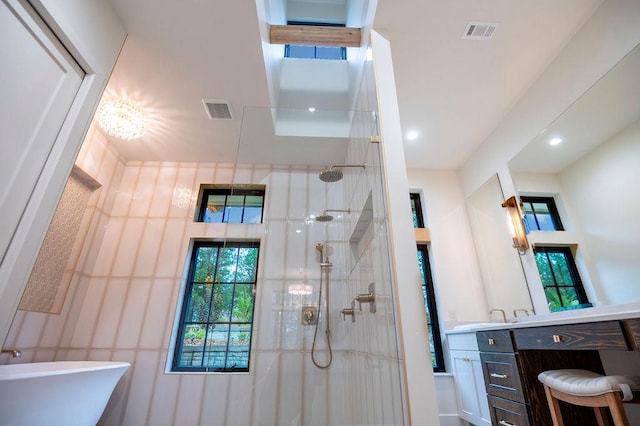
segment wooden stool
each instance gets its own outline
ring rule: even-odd
[[[634,391],[640,391],[640,377],[610,376],[605,376],[586,370],[565,369],[563,370],[552,370],[543,372],[538,375],[538,379],[543,382],[554,426],[564,426],[560,410],[559,400],[576,405],[594,408],[597,420],[600,426],[606,425],[606,416],[601,408],[609,406],[615,426],[625,426],[629,425],[623,406],[623,402],[640,402],[638,395]]]

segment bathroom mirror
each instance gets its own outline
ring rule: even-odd
[[[590,302],[595,306],[640,302],[640,287],[637,283],[640,272],[640,201],[639,195],[640,175],[640,46],[632,51],[509,162],[509,168],[519,195],[554,196],[565,232],[529,232],[529,240],[532,244],[569,245],[573,251],[577,267]],[[541,285],[539,278],[527,276],[530,285]],[[554,138],[561,139],[560,143],[552,146],[549,142]]]
[[[511,245],[511,237],[509,233],[505,211],[501,206],[504,199],[498,176],[494,175],[471,194],[466,201],[473,237],[489,310],[503,309],[507,318],[517,315],[526,315],[524,310],[530,313],[532,309],[532,305],[518,253]],[[501,319],[500,314],[494,312],[491,316],[495,321]]]

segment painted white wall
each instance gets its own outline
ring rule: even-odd
[[[423,208],[428,219],[428,225],[431,235],[431,260],[438,307],[441,314],[440,319],[445,329],[450,329],[459,322],[487,321],[489,312],[469,222],[466,206],[459,177],[455,170],[438,170],[408,169],[407,174],[411,190],[421,190],[424,202]]]
[[[600,302],[604,304],[626,303],[640,301],[640,289],[637,284],[637,278],[640,274],[640,265],[638,261],[640,250],[640,224],[637,213],[640,208],[640,199],[636,196],[640,179],[640,122],[636,122],[609,141],[579,160],[561,174],[561,180],[565,191],[564,198],[572,213],[584,244],[581,248],[588,263],[591,279],[601,295]]]
[[[107,0],[88,2],[77,0],[62,2],[45,0],[30,2],[86,73],[85,77],[45,164],[41,167],[39,180],[25,209],[25,213],[15,231],[14,236],[3,263],[10,266],[3,268],[1,280],[7,284],[0,298],[0,342],[4,342],[16,307],[49,222],[88,127],[90,121],[125,38],[125,32]],[[3,78],[13,79],[17,77],[10,75]]]
[[[428,339],[420,276],[416,256],[415,238],[412,223],[410,205],[408,198],[409,187],[402,143],[402,138],[390,43],[375,31],[371,31],[371,42],[373,53],[373,63],[375,75],[383,167],[386,172],[385,179],[386,206],[389,217],[390,252],[394,275],[397,321],[399,325],[399,344],[404,365],[404,377],[407,397],[409,422],[417,425],[438,424],[438,413],[433,372],[431,364],[425,361],[425,354],[429,353]]]
[[[601,6],[577,33],[493,132],[471,156],[460,170],[464,195],[470,194],[493,174],[498,173],[505,197],[515,195],[516,190],[507,165],[516,154],[640,42],[640,2],[632,0],[607,0]],[[542,288],[530,285],[530,292],[536,313],[542,314],[549,311]],[[537,277],[538,273],[532,251],[528,250],[521,260],[527,279]]]

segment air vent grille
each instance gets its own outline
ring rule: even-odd
[[[493,23],[481,22],[469,22],[466,27],[462,37],[464,39],[487,40],[491,40],[492,37],[496,29],[497,24]]]
[[[229,120],[233,119],[232,109],[229,101],[219,100],[207,100],[203,99],[202,101],[208,116],[211,120]]]

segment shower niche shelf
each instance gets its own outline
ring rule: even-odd
[[[358,245],[360,242],[366,231],[373,219],[373,215],[372,196],[370,191],[367,199],[360,213],[358,220],[356,224],[349,240],[353,244]]]

